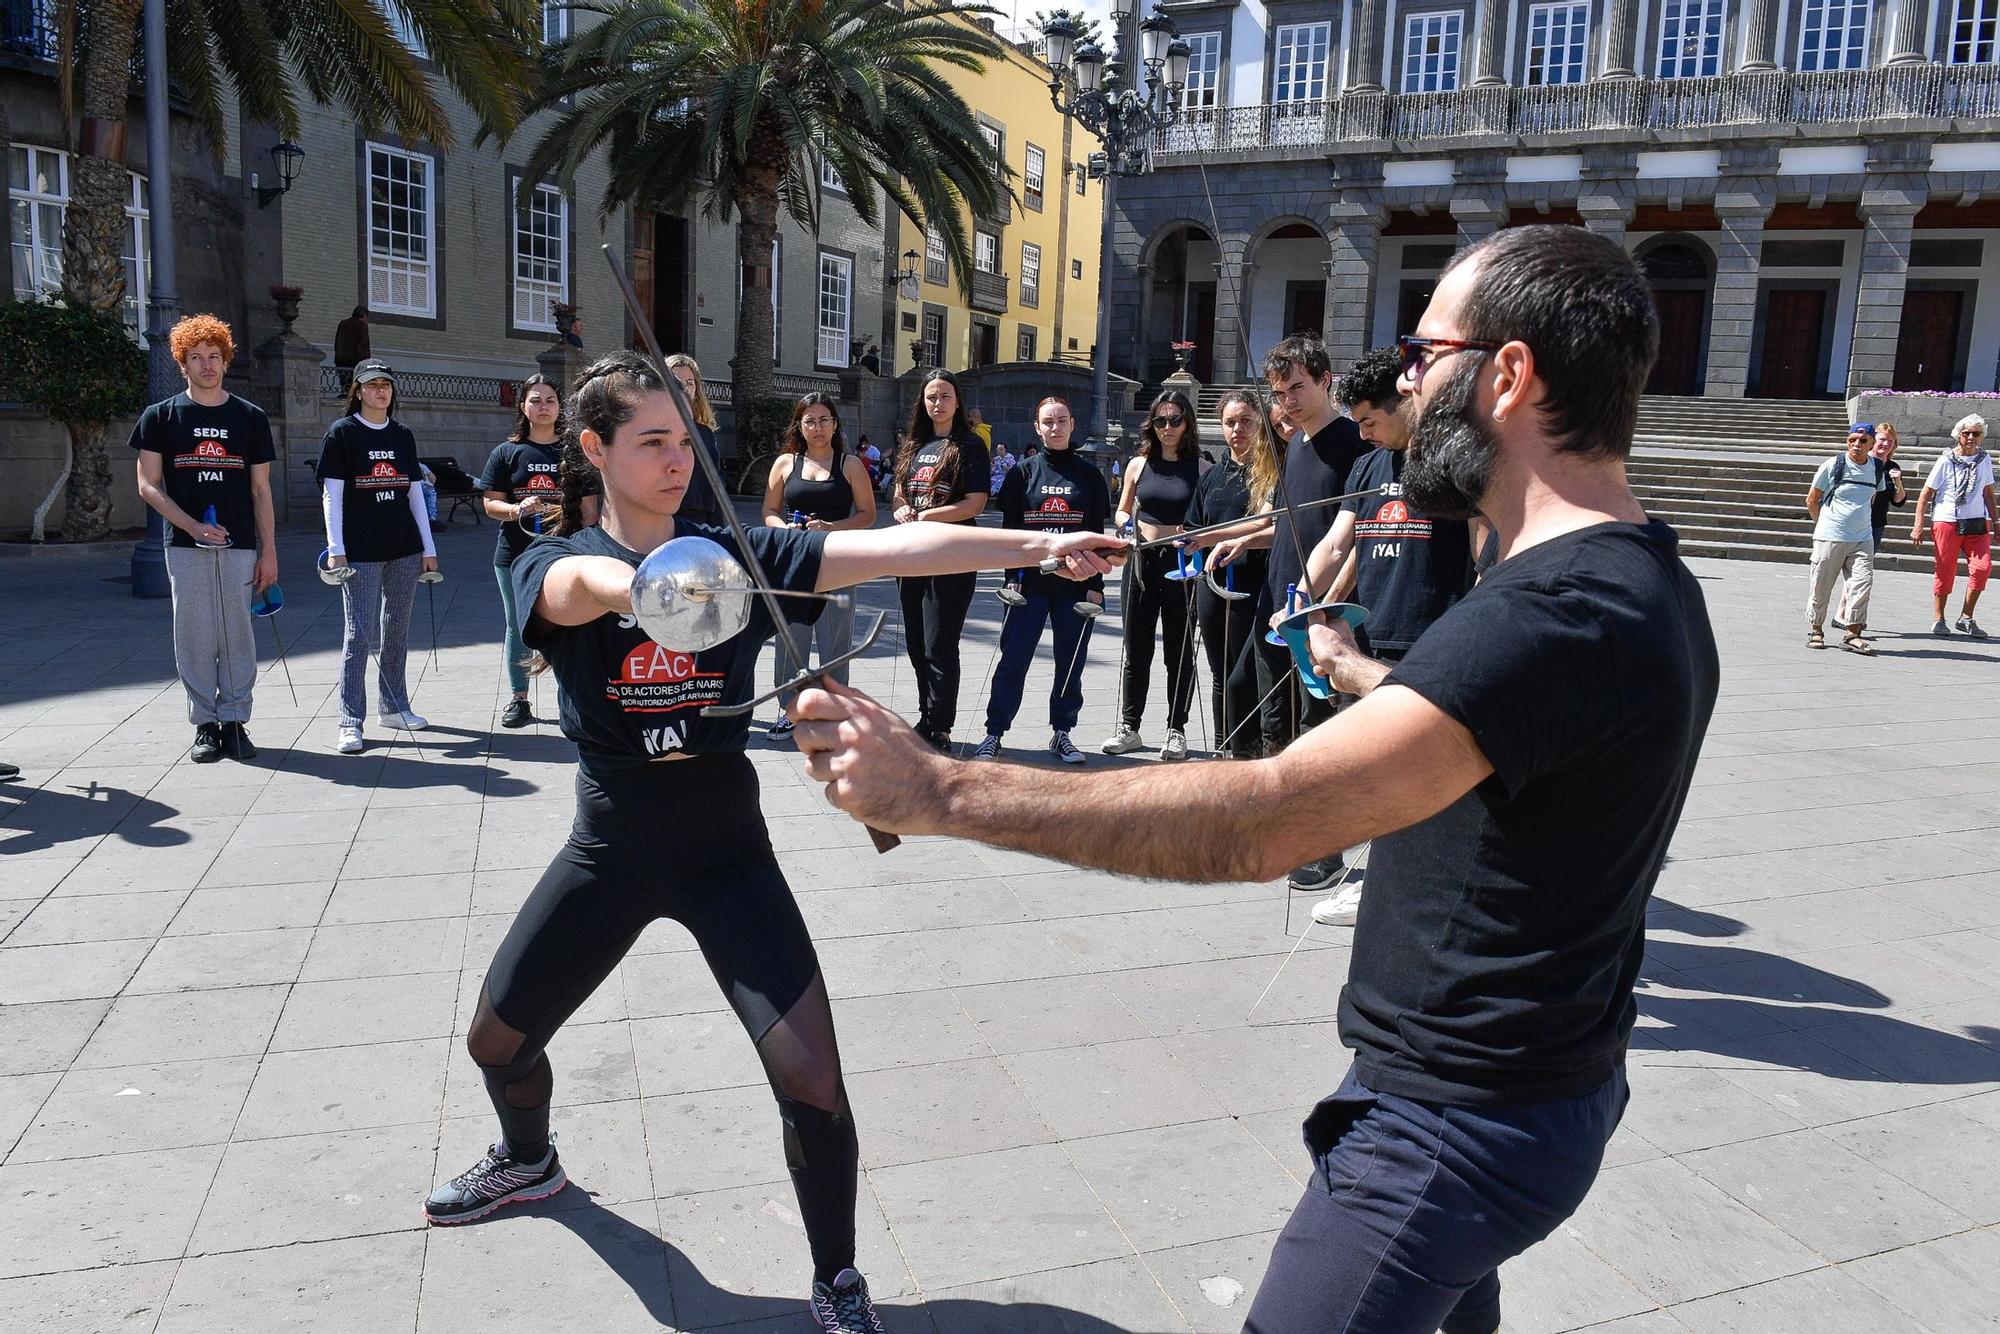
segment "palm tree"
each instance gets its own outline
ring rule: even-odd
[[[286,139],[297,135],[299,96],[345,109],[365,129],[391,125],[403,136],[451,147],[453,136],[447,113],[426,71],[389,21],[390,3],[423,46],[438,77],[489,125],[512,126],[520,106],[522,76],[540,32],[538,0],[385,0],[380,5],[343,0],[167,0],[169,71],[213,146],[224,143],[224,91],[240,99],[245,119],[272,123]],[[63,232],[63,291],[71,300],[103,312],[116,313],[126,292],[121,249],[130,174],[121,160],[131,93],[133,51],[143,0],[58,0],[59,66],[66,115],[74,97],[71,72],[80,54],[82,123]],[[111,496],[104,423],[77,423],[70,428],[76,464],[69,483],[65,537],[76,541],[102,537],[109,527]]]
[[[995,210],[1006,186],[970,110],[939,72],[943,65],[977,71],[1003,51],[991,35],[956,16],[985,11],[922,0],[581,0],[573,8],[599,18],[547,52],[529,112],[555,112],[523,170],[528,179],[555,178],[570,186],[583,162],[605,149],[610,174],[601,207],[676,211],[699,195],[711,217],[738,219],[738,256],[742,279],[735,333],[734,391],[739,413],[771,396],[774,383],[770,261],[781,207],[804,227],[818,230],[822,163],[838,177],[862,222],[876,225],[878,188],[901,212],[941,233],[963,286],[971,269],[963,204],[982,215]]]

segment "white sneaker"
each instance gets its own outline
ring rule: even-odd
[[[993,760],[998,758],[1001,752],[1002,740],[1001,735],[988,733],[970,755],[971,760]]]
[[[1102,744],[1101,751],[1107,755],[1121,755],[1142,748],[1144,744],[1138,729],[1121,724],[1109,739]]]
[[[357,726],[343,726],[339,729],[338,754],[357,754],[362,752],[365,747],[361,728]]]
[[[1314,921],[1322,925],[1351,926],[1355,924],[1362,895],[1362,886],[1358,884],[1349,884],[1314,906],[1312,913]]]
[[[399,730],[412,731],[427,728],[427,720],[411,711],[405,710],[400,712],[384,712],[378,716],[378,720],[382,725]]]
[[[1161,761],[1182,761],[1188,757],[1188,745],[1184,732],[1178,729],[1170,729],[1160,755]]]
[[[1066,729],[1053,732],[1048,748],[1063,764],[1080,765],[1086,763],[1086,756],[1073,744],[1070,733]]]

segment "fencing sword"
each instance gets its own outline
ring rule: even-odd
[[[431,635],[431,667],[434,672],[438,670],[437,654],[438,646],[438,635],[435,604],[435,586],[445,578],[440,570],[432,569],[419,572],[417,581],[425,586],[427,598],[427,606]]]
[[[281,587],[274,582],[254,598],[251,607],[252,616],[268,619],[277,649],[279,661],[287,682],[288,690],[295,708],[298,702],[289,669],[281,634],[277,627],[276,613],[284,607],[284,597]]]
[[[1312,927],[1319,924],[1315,920],[1309,922],[1299,935],[1269,982],[1244,1017],[1246,1024],[1275,986],[1285,969],[1311,932]],[[1358,870],[1365,872],[1365,861],[1372,846],[1372,840],[1351,851],[1354,859],[1346,862],[1340,877],[1328,891],[1328,895],[1337,894],[1351,876]],[[1292,893],[1287,885],[1287,916],[1286,931],[1288,935]]]
[[[695,414],[678,380],[668,371],[655,332],[618,257],[609,243],[601,247],[645,350],[694,447],[691,452],[718,499],[718,506],[738,549],[737,557],[757,596],[763,603],[782,649],[803,669],[792,680],[741,705],[709,705],[702,710],[704,716],[733,717],[745,715],[762,702],[823,682],[827,672],[869,651],[878,637],[887,614],[880,612],[861,645],[812,669],[808,653],[801,652],[790,623],[784,615],[779,591],[765,572],[742,521],[729,499],[730,491],[716,461],[698,443]],[[901,844],[897,836],[870,828],[868,832],[878,852],[886,852]]]

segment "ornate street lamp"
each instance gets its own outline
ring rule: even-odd
[[[902,299],[914,301],[921,295],[920,281],[921,275],[917,267],[919,255],[915,249],[909,249],[902,253],[903,268],[894,274]]]
[[[251,181],[259,209],[265,207],[291,189],[298,175],[305,156],[305,150],[295,143],[285,141],[272,146],[270,153],[281,184],[276,187],[262,186],[254,174]]]
[[[1122,35],[1134,9],[1131,0],[1111,0],[1110,18],[1117,37],[1117,50],[1109,59],[1094,38],[1093,25],[1079,13],[1059,8],[1041,20],[1046,60],[1051,69],[1050,96],[1056,109],[1099,137],[1104,151],[1091,157],[1088,173],[1104,182],[1101,272],[1109,273],[1117,177],[1151,170],[1151,144],[1159,130],[1179,120],[1181,95],[1188,73],[1190,50],[1170,17],[1157,10],[1138,24],[1138,67],[1144,84],[1124,82],[1129,62]],[[1108,446],[1109,299],[1100,291],[1089,439],[1102,447]]]

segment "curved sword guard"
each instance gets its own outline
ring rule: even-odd
[[[1088,621],[1092,621],[1104,615],[1105,609],[1101,604],[1084,599],[1077,601],[1074,605],[1073,610]]]
[[[434,585],[443,581],[444,577],[442,571],[435,570],[421,571],[417,577],[417,583],[428,585]]]
[[[1018,589],[1010,585],[1004,585],[995,591],[997,598],[1005,605],[1011,608],[1015,608],[1025,605],[1026,599],[1024,594]]]
[[[328,563],[331,558],[330,549],[323,549],[316,559],[318,576],[323,583],[337,587],[353,578],[355,572],[351,564],[334,568]]]
[[[1224,582],[1218,584],[1217,579],[1218,568],[1212,565],[1207,566],[1204,572],[1204,577],[1208,587],[1218,597],[1228,601],[1240,601],[1250,599],[1251,593],[1236,591],[1234,577],[1236,565],[1233,563],[1220,568],[1225,577]]]
[[[1175,569],[1167,572],[1164,578],[1170,581],[1185,582],[1201,578],[1204,572],[1205,562],[1205,549],[1196,548],[1190,561],[1188,546],[1176,546],[1177,565]]]
[[[1327,602],[1300,609],[1284,619],[1276,632],[1290,651],[1299,675],[1307,691],[1317,699],[1329,699],[1335,692],[1327,678],[1319,674],[1312,662],[1308,645],[1308,630],[1314,615],[1337,616],[1352,628],[1360,626],[1368,619],[1369,610],[1356,604],[1335,602]]]

